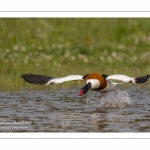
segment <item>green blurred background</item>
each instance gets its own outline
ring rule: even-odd
[[[150,73],[150,18],[0,18],[0,67],[1,71],[0,80],[0,90],[13,90],[44,88],[44,86],[40,86],[31,85],[23,81],[20,77],[21,74],[26,73],[33,73],[53,76],[58,77],[65,76],[71,74],[79,74],[84,75],[93,72],[101,72],[109,75],[114,74],[125,74],[131,76],[138,76]],[[70,85],[74,85],[73,82],[64,84]],[[84,84],[80,82],[77,82],[75,84]]]

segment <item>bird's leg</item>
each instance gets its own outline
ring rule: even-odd
[[[114,88],[113,90],[115,93],[116,94],[120,93],[118,92],[120,91]]]

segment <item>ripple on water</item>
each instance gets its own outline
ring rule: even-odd
[[[150,94],[148,90],[143,88],[132,87],[126,90],[127,91],[120,90],[118,94],[116,94],[112,91],[108,92],[105,98],[101,97],[100,93],[91,91],[86,95],[82,97],[78,97],[79,89],[64,90],[52,91],[34,91],[8,92],[0,92],[0,131],[5,132],[65,132],[150,132],[150,124],[149,120],[150,116]],[[19,124],[21,121],[28,122],[28,124]],[[25,127],[23,128],[17,128],[18,127]],[[16,128],[12,128],[15,126]]]

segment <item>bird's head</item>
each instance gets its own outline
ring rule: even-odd
[[[91,87],[91,83],[89,81],[89,83],[85,85],[85,86],[80,89],[80,91],[79,96],[83,96],[81,95],[86,94]]]

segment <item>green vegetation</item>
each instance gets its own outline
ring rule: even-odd
[[[55,77],[65,76],[69,74],[79,74],[83,75],[92,72],[100,72],[108,74],[125,74],[132,76],[144,75],[150,72],[150,19],[146,18],[120,18],[122,19],[114,18],[39,18],[0,18],[0,67],[1,71],[0,80],[1,78],[0,87],[1,90],[19,90],[23,88],[29,89],[48,88],[44,86],[39,87],[34,85],[28,84],[21,79],[20,75],[24,73],[34,73],[54,76]],[[66,83],[60,86],[71,85],[75,85],[71,83]],[[81,81],[76,83],[82,85]]]

